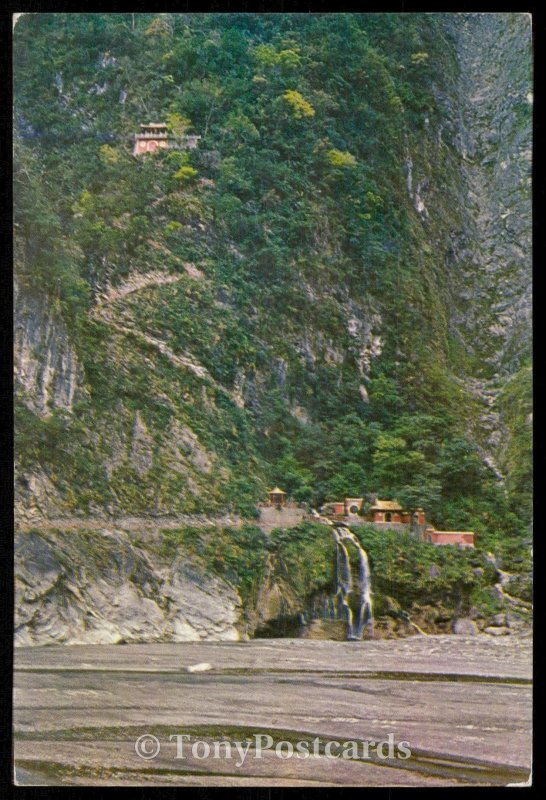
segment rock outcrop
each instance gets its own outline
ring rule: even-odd
[[[532,235],[531,228],[532,106],[533,102],[531,66],[529,60],[520,56],[531,48],[531,20],[528,14],[488,14],[484,13],[450,17],[448,25],[454,35],[460,71],[457,94],[459,121],[456,139],[466,192],[466,210],[465,229],[457,242],[455,262],[449,269],[461,270],[458,313],[453,318],[453,326],[464,330],[467,345],[483,356],[490,375],[515,372],[529,351],[531,331],[531,281]],[[483,297],[491,298],[489,303],[480,302]]]
[[[70,412],[83,382],[83,372],[71,342],[66,325],[51,299],[24,288],[15,279],[14,290],[14,360],[16,389],[22,392],[26,406],[40,417],[49,417],[56,408]]]
[[[147,551],[133,541],[126,532],[106,528],[100,531],[32,532],[18,534],[16,538],[16,606],[15,645],[74,644],[95,644],[152,641],[238,640],[241,602],[236,590],[227,582],[209,574],[201,564],[180,554],[170,561],[151,549]]]
[[[461,635],[465,636],[472,635],[476,635],[478,632],[478,628],[476,624],[472,619],[466,618],[460,618],[455,620],[452,626],[452,632],[457,635]]]
[[[444,15],[445,27],[454,42],[458,66],[458,76],[450,97],[438,98],[448,110],[454,146],[459,157],[461,226],[450,232],[450,242],[446,255],[446,268],[453,300],[449,326],[451,335],[462,343],[473,364],[464,382],[483,409],[473,424],[472,436],[483,449],[484,459],[501,479],[506,475],[503,452],[514,433],[507,424],[498,400],[508,380],[529,361],[531,348],[532,282],[531,178],[532,162],[532,109],[533,105],[531,61],[531,19],[529,14],[480,13]]]

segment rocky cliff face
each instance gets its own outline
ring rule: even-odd
[[[23,392],[27,406],[40,417],[47,418],[56,408],[71,412],[78,393],[83,387],[84,375],[60,311],[51,297],[36,292],[20,284],[16,274],[14,285],[14,360],[15,376],[18,388]]]
[[[397,243],[389,232],[365,246],[363,264],[350,264],[334,226],[335,208],[323,205],[322,190],[313,192],[316,216],[306,260],[326,260],[317,272],[295,256],[284,282],[290,288],[289,299],[272,309],[272,298],[261,297],[263,277],[248,273],[243,305],[235,305],[236,287],[253,254],[229,230],[229,214],[218,214],[215,223],[207,204],[218,179],[203,178],[191,196],[178,191],[169,202],[187,223],[173,222],[196,247],[206,236],[215,259],[237,263],[231,285],[201,259],[201,268],[175,254],[172,237],[162,240],[158,231],[168,217],[155,219],[157,238],[146,239],[147,254],[159,267],[144,269],[135,253],[120,268],[117,255],[101,257],[105,276],[98,278],[99,266],[89,263],[86,278],[94,299],[76,336],[63,319],[62,302],[33,285],[34,257],[18,255],[18,268],[26,277],[16,285],[15,356],[18,397],[33,414],[45,421],[56,411],[66,414],[67,437],[95,463],[86,476],[77,452],[63,464],[72,484],[85,484],[85,492],[68,490],[57,477],[60,470],[49,466],[44,473],[69,506],[130,510],[140,483],[144,510],[187,512],[212,501],[211,488],[218,487],[215,498],[220,507],[228,487],[249,473],[263,474],[251,445],[256,432],[265,441],[270,436],[271,392],[277,393],[297,428],[330,417],[317,393],[338,393],[340,403],[365,416],[370,399],[370,376],[388,358],[392,369],[415,370],[423,356],[441,364],[446,376],[477,404],[463,424],[501,480],[512,468],[505,444],[515,433],[499,398],[508,379],[527,367],[530,352],[531,278],[531,31],[529,14],[448,14],[435,16],[435,35],[444,44],[428,80],[436,103],[419,115],[392,147],[385,166],[394,173],[379,193],[394,196],[407,218],[407,242]],[[61,118],[94,109],[94,87],[107,69],[115,72],[119,58],[107,51],[94,64],[85,100],[76,108],[76,88],[55,69],[51,79]],[[133,235],[124,238],[131,213],[117,215],[115,202],[110,216],[95,228],[95,239],[110,225],[122,253],[129,248]],[[369,271],[378,250],[383,259],[409,260],[413,267],[402,281],[400,263],[386,280],[387,267],[373,267],[387,288],[375,286]],[[414,92],[431,52],[413,52],[406,66],[386,49],[396,72],[413,70]],[[214,434],[240,428],[239,465]],[[386,200],[368,190],[359,216],[370,221]],[[21,134],[35,135],[28,115],[35,113],[20,90]],[[76,221],[90,215],[91,193],[85,191],[71,208]],[[428,19],[415,29],[413,49],[426,47]],[[167,471],[173,475],[172,489],[159,492],[154,477]],[[203,144],[202,164],[218,164],[220,153]],[[21,514],[31,501],[32,488],[20,487]],[[113,167],[120,159],[108,145],[100,157]],[[71,422],[74,403],[80,403],[78,432]],[[30,470],[43,473],[45,449]],[[199,325],[187,324],[192,302]],[[123,113],[104,102],[109,115]],[[72,248],[86,259],[80,243]],[[265,207],[278,197],[273,189]]]
[[[532,106],[533,102],[531,64],[520,55],[531,50],[531,18],[525,14],[471,14],[456,23],[450,18],[447,24],[454,37],[460,72],[455,96],[458,118],[456,140],[461,162],[464,190],[465,227],[463,231],[453,232],[454,244],[449,266],[450,272],[459,272],[458,307],[451,324],[464,336],[468,348],[482,360],[476,367],[477,377],[497,379],[516,372],[529,356],[531,328],[531,262],[532,254],[531,225]]]
[[[19,535],[16,544],[16,605],[15,644],[19,646],[57,643],[74,644],[99,644],[144,641],[183,641],[220,640],[237,641],[240,637],[241,600],[233,586],[207,572],[200,563],[181,556],[167,560],[151,553],[134,543],[124,531],[106,528],[85,532],[30,532]]]
[[[16,589],[15,646],[63,644],[117,644],[148,641],[237,641],[257,637],[347,638],[344,614],[335,598],[335,546],[330,527],[318,526],[312,545],[304,526],[279,535],[254,540],[253,568],[251,574],[238,557],[233,538],[226,540],[226,531],[209,527],[197,544],[186,536],[173,539],[168,529],[158,533],[151,524],[146,532],[141,522],[134,530],[127,520],[117,523],[65,529],[30,530],[16,534],[15,563]],[[486,632],[498,636],[529,630],[531,622],[530,574],[513,575],[501,569],[492,555],[474,554],[463,567],[455,550],[451,562],[438,550],[424,552],[425,545],[416,541],[404,547],[394,540],[386,548],[380,534],[359,533],[370,549],[373,577],[374,638],[396,638],[424,634]],[[400,569],[395,582],[378,566],[388,550],[391,563],[412,562],[404,570]],[[416,574],[429,585],[421,595],[415,591]],[[232,552],[226,562],[219,555],[230,543]]]
[[[529,14],[499,14],[446,15],[446,28],[453,38],[459,69],[452,97],[439,100],[451,106],[452,131],[460,160],[461,188],[460,202],[464,221],[460,229],[451,231],[446,261],[454,303],[450,321],[450,331],[463,342],[470,359],[466,376],[467,383],[484,409],[473,427],[473,434],[484,448],[486,459],[498,473],[506,477],[506,441],[521,434],[509,425],[499,399],[507,382],[516,373],[525,384],[531,351],[532,275],[531,184],[532,152],[532,112],[533,100],[531,62],[520,55],[531,50],[531,19]],[[522,425],[530,430],[529,416]]]

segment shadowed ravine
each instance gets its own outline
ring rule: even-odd
[[[15,704],[15,760],[18,780],[24,784],[211,785],[501,785],[526,781],[530,771],[531,735],[530,639],[475,637],[413,637],[407,640],[348,642],[285,640],[252,641],[244,643],[193,643],[87,647],[18,648],[16,655]],[[251,740],[255,734],[271,735],[275,742],[311,742],[318,736],[321,742],[316,757],[281,759],[266,749],[259,760],[250,754],[239,767],[233,759],[198,759],[190,751],[178,760],[172,734],[188,734],[205,742]],[[384,741],[390,734],[394,743],[409,742],[412,757],[380,759],[372,753],[368,759],[327,758],[323,748],[327,741]],[[152,761],[137,757],[134,742],[145,733],[158,737],[162,750]],[[190,674],[188,666],[207,662],[209,670]]]

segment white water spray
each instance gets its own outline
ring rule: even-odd
[[[336,593],[335,598],[339,608],[344,614],[347,626],[347,640],[362,640],[365,626],[373,635],[373,617],[371,593],[371,578],[367,554],[353,532],[340,526],[333,529],[333,533],[336,544],[337,567],[336,572]],[[349,553],[345,543],[347,539],[357,548],[358,558],[358,576],[353,575]]]

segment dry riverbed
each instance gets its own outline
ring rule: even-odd
[[[406,640],[351,642],[274,639],[245,642],[200,642],[105,646],[54,646],[16,649],[14,709],[16,780],[23,785],[103,785],[310,786],[499,785],[526,782],[531,770],[531,639],[516,637],[415,636]],[[358,759],[328,757],[324,748],[327,741],[387,741],[390,733],[393,743],[409,742],[411,757],[380,759],[373,747]],[[218,749],[222,758],[214,758],[214,741],[255,742],[255,734],[271,735],[275,743],[258,758],[252,747],[241,764],[234,745],[230,758],[226,747]],[[279,758],[274,747],[280,742],[307,742],[310,758]],[[147,757],[159,743],[160,751],[153,759],[138,756],[134,743],[145,734],[153,736],[142,747]],[[182,757],[175,738],[178,734],[187,734]],[[200,671],[187,671],[196,664],[205,665]],[[204,742],[192,753],[192,743]],[[211,756],[202,759],[209,744]]]

